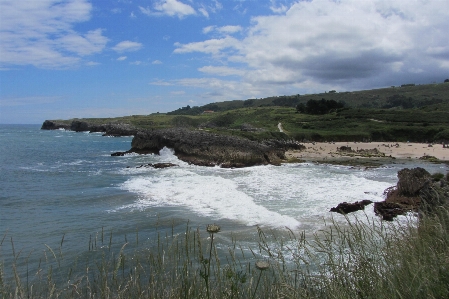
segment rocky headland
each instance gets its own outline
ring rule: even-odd
[[[229,135],[217,134],[200,130],[192,130],[181,128],[171,128],[167,129],[139,131],[134,137],[131,144],[132,148],[129,152],[144,153],[159,153],[160,150],[165,147],[173,149],[177,157],[182,160],[192,164],[204,166],[220,166],[224,168],[272,164],[277,165],[281,163],[285,158],[285,151],[292,148],[300,149],[302,146],[294,142],[287,142],[272,140],[261,142],[252,141],[244,138]]]
[[[74,131],[79,132],[103,132],[105,136],[131,136],[137,133],[138,129],[133,126],[129,124],[123,123],[115,123],[101,124],[91,123],[84,121],[78,120],[74,120],[71,122],[61,121],[45,120],[41,128],[41,129],[46,130],[53,130],[62,129]]]
[[[305,147],[296,142],[280,140],[267,140],[259,142],[231,135],[218,134],[201,130],[192,130],[184,128],[176,128],[140,130],[128,124],[93,124],[83,121],[75,120],[70,123],[46,120],[40,128],[46,130],[63,129],[75,131],[103,132],[108,136],[134,136],[131,145],[131,149],[125,152],[116,152],[111,155],[120,156],[130,153],[149,154],[157,154],[165,147],[173,149],[175,154],[179,159],[192,164],[203,166],[219,166],[225,168],[242,167],[271,164],[278,165],[285,159],[285,151],[290,150],[299,150]]]

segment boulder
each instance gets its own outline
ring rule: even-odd
[[[374,208],[375,213],[380,216],[385,220],[392,220],[399,215],[404,215],[409,212],[418,212],[424,214],[433,212],[441,206],[448,204],[449,200],[449,188],[445,182],[433,181],[432,176],[425,169],[417,167],[412,169],[405,168],[398,172],[398,184],[385,190],[386,197],[385,201],[375,203]]]
[[[346,214],[360,210],[364,209],[366,205],[368,205],[372,203],[372,201],[368,200],[364,200],[360,201],[357,201],[353,203],[352,203],[343,202],[337,205],[337,207],[330,208],[330,212],[336,212],[342,214]]]
[[[391,202],[387,202],[383,201],[384,202],[378,202],[374,203],[374,211],[376,215],[381,216],[383,220],[389,221],[393,221],[396,216],[400,215],[404,215],[411,210],[409,207],[402,205],[398,203]]]
[[[419,192],[424,186],[431,178],[431,174],[422,168],[419,167],[411,169],[406,168],[399,171],[398,174],[398,178],[399,180],[397,184],[397,188],[399,195],[404,196],[417,196]]]

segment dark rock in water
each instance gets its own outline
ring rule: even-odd
[[[411,169],[406,168],[398,171],[398,182],[396,186],[388,188],[385,192],[387,198],[382,202],[375,203],[374,210],[377,215],[382,216],[382,219],[392,221],[397,215],[404,215],[409,212],[431,213],[440,207],[449,203],[449,189],[446,185],[432,180],[432,176],[424,169],[419,167]]]
[[[374,203],[374,210],[375,214],[381,216],[383,220],[389,221],[393,221],[394,218],[399,215],[405,215],[406,213],[411,211],[411,209],[407,206],[397,203],[392,202],[388,202],[382,201],[384,202],[378,202]]]
[[[158,163],[154,164],[148,164],[149,167],[152,167],[156,169],[160,169],[172,167],[178,166],[177,164],[169,163]]]
[[[114,152],[116,153],[112,153],[111,156],[123,156],[128,153],[126,152]]]
[[[330,209],[330,212],[336,212],[342,214],[346,214],[360,210],[364,209],[366,205],[368,205],[372,203],[372,201],[368,200],[363,200],[361,201],[357,201],[353,203],[349,203],[345,202],[338,204],[338,206]]]
[[[131,136],[136,134],[138,130],[134,127],[132,125],[119,123],[101,124],[95,124],[84,121],[78,120],[73,120],[70,125],[58,121],[46,120],[42,125],[41,129],[46,130],[64,129],[79,132],[87,132],[85,131],[94,132],[103,132],[105,136]]]
[[[278,165],[285,157],[285,149],[280,148],[238,137],[227,135],[221,135],[198,130],[191,130],[180,128],[169,128],[171,129],[151,130],[138,132],[133,139],[131,152],[140,153],[158,153],[162,148],[166,147],[174,149],[176,157],[184,161],[197,165],[205,166],[240,167],[258,165],[273,164]]]

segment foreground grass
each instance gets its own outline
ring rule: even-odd
[[[154,248],[138,252],[125,253],[126,243],[115,253],[109,245],[99,247],[89,244],[89,254],[78,259],[66,267],[62,266],[65,262],[61,249],[47,248],[45,257],[36,272],[19,273],[19,265],[29,257],[21,257],[19,252],[15,252],[11,241],[14,262],[9,269],[1,265],[0,280],[1,298],[449,298],[449,211],[441,207],[434,215],[422,217],[418,224],[412,219],[404,223],[385,223],[378,220],[349,220],[343,225],[332,223],[309,239],[304,233],[296,234],[288,229],[283,232],[266,232],[259,228],[259,248],[243,248],[234,242],[229,248],[218,247],[214,238],[220,231],[215,227],[193,230],[187,226],[185,234],[158,236]],[[5,247],[8,242],[4,237],[0,245]]]

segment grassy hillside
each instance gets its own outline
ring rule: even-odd
[[[200,107],[185,107],[166,114],[137,115],[103,119],[83,119],[92,123],[128,123],[143,129],[155,128],[182,127],[200,128],[223,134],[239,135],[253,140],[272,139],[270,138],[323,141],[403,141],[434,142],[449,141],[449,83],[400,87],[343,93],[328,93],[311,95],[275,97],[255,100],[237,101],[210,104]],[[296,112],[296,103],[301,102],[306,103],[310,100],[321,100],[322,98],[346,103],[345,107],[323,115],[314,115]],[[280,133],[277,126],[281,123],[285,133]],[[213,111],[213,113],[201,113],[207,110]]]
[[[220,111],[234,110],[240,108],[257,107],[276,106],[295,107],[300,103],[305,103],[309,100],[320,100],[324,98],[327,100],[332,100],[344,102],[348,107],[359,108],[381,108],[387,105],[389,101],[396,98],[408,100],[411,99],[413,107],[418,107],[430,105],[433,103],[443,102],[449,100],[449,83],[396,87],[348,92],[342,91],[332,91],[316,94],[275,96],[258,99],[252,99],[237,101],[229,101],[209,104],[198,107],[191,107],[189,110],[184,107],[169,113],[179,115],[195,115],[207,110]]]

